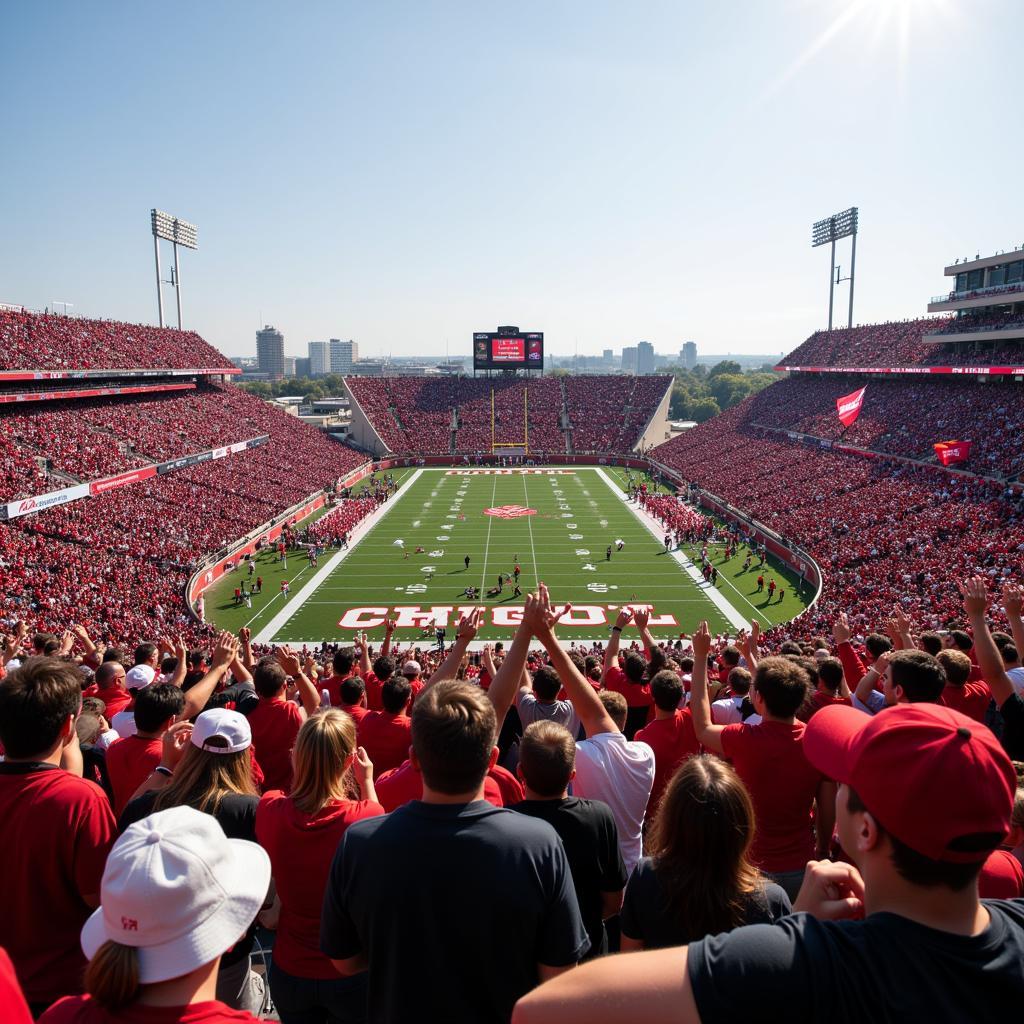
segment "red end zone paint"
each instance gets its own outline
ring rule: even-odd
[[[441,626],[448,627],[451,619],[456,623],[460,617],[467,616],[477,607],[482,610],[488,623],[500,628],[519,626],[524,608],[515,606],[490,607],[483,605],[468,606],[431,606],[425,609],[418,606],[397,606],[389,608],[380,606],[349,608],[336,625],[341,629],[354,631],[375,628],[382,625],[389,616],[396,619],[397,628],[418,629]],[[575,628],[607,625],[615,616],[608,617],[610,612],[617,613],[619,606],[574,605],[569,614],[559,621],[561,625]],[[651,626],[678,626],[676,618],[670,614],[656,615],[653,605],[630,602],[629,607],[636,609],[649,609],[651,613],[649,622]]]
[[[518,505],[507,505],[505,506],[489,508],[484,510],[484,514],[496,517],[508,519],[518,518],[537,514],[536,509],[533,509]]]

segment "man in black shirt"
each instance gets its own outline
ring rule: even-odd
[[[413,1021],[475,1022],[508,1021],[516,999],[539,983],[574,966],[590,949],[562,843],[550,825],[483,801],[484,778],[497,759],[495,710],[480,688],[454,680],[427,685],[413,706],[411,762],[423,777],[423,796],[387,815],[356,822],[348,828],[330,870],[321,921],[321,948],[343,976],[369,969],[369,1019],[379,1023]]]
[[[1006,1022],[1024,1006],[1024,900],[979,902],[977,880],[982,864],[1009,831],[1016,780],[1013,766],[989,729],[952,709],[925,703],[895,705],[870,718],[853,708],[832,705],[816,713],[802,737],[807,759],[819,770],[840,783],[836,804],[840,843],[856,864],[811,862],[792,915],[773,925],[753,925],[678,948],[633,954],[588,964],[524,997],[517,1005],[514,1024],[574,1024],[578,1021],[722,1021],[851,1022]]]
[[[591,946],[588,959],[608,952],[603,920],[619,913],[627,873],[619,849],[617,828],[610,808],[603,802],[567,796],[568,785],[575,775],[575,744],[573,735],[563,726],[551,721],[540,720],[528,725],[520,743],[518,772],[526,790],[526,799],[511,808],[517,812],[547,821],[562,839],[572,874],[575,891]]]

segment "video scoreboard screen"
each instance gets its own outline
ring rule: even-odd
[[[474,369],[543,369],[543,342],[544,336],[542,332],[522,332],[515,328],[500,328],[494,332],[478,332],[473,335],[473,349]]]

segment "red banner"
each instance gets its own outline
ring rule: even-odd
[[[946,466],[966,461],[969,457],[972,441],[947,441],[934,444],[934,448],[941,465]]]
[[[836,401],[838,417],[845,427],[852,425],[857,419],[862,408],[866,386],[857,391],[837,399]]]

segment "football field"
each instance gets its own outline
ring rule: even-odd
[[[544,580],[557,603],[572,601],[573,613],[557,630],[563,640],[606,640],[619,608],[625,605],[650,605],[652,634],[666,638],[690,632],[706,617],[713,631],[733,634],[755,617],[764,626],[789,619],[803,608],[793,578],[776,563],[763,570],[785,588],[785,598],[769,601],[766,593],[756,593],[757,568],[742,572],[744,549],[727,563],[720,549],[711,554],[719,572],[718,587],[707,585],[690,560],[696,552],[666,551],[659,528],[625,500],[625,471],[608,468],[492,469],[469,468],[410,470],[400,477],[400,490],[355,532],[351,548],[325,552],[314,570],[303,553],[290,552],[288,570],[278,564],[272,551],[261,554],[256,570],[264,577],[264,593],[253,598],[253,607],[235,606],[231,596],[240,574],[231,574],[212,589],[207,598],[207,617],[228,629],[250,626],[254,639],[266,643],[314,644],[350,640],[358,631],[379,642],[386,616],[398,620],[397,641],[418,641],[438,625],[446,625],[450,642],[461,612],[478,605],[486,610],[477,641],[510,639],[524,599],[514,594],[514,566],[520,566],[519,584],[524,594]],[[290,597],[280,594],[279,580],[289,579]],[[479,592],[471,600],[465,590],[476,587]]]

